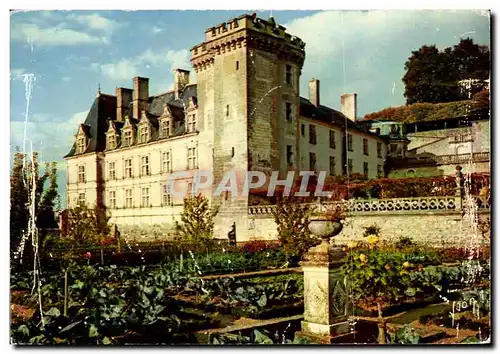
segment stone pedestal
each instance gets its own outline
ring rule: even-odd
[[[304,261],[300,263],[303,269],[304,279],[304,318],[301,335],[326,344],[332,339],[349,332],[348,317],[348,303],[344,280],[340,273],[340,267],[344,262],[345,253],[338,248],[332,247],[329,242],[330,237],[337,235],[341,230],[343,225],[338,222],[325,220],[313,220],[309,227],[312,233],[322,237],[322,243],[310,249],[304,257]]]

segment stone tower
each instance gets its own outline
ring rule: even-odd
[[[278,171],[286,177],[286,171],[298,169],[298,146],[299,80],[302,66],[305,58],[304,43],[300,39],[285,32],[285,28],[276,24],[272,17],[267,21],[248,15],[244,15],[206,30],[205,41],[191,49],[191,61],[197,76],[198,110],[201,124],[205,124],[208,130],[213,130],[213,151],[214,183],[218,184],[226,172],[232,170],[237,172],[239,185],[243,184],[246,177],[246,171],[259,170],[269,174],[273,171]],[[213,204],[222,206],[216,224],[216,237],[225,238],[233,222],[236,223],[237,241],[244,241],[247,230],[248,197],[235,197],[225,193],[218,197],[213,197]]]

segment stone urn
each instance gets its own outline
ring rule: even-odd
[[[339,262],[345,255],[339,247],[334,247],[330,244],[330,240],[341,232],[344,226],[338,216],[327,213],[318,212],[312,215],[309,222],[308,227],[311,233],[321,239],[321,243],[317,246],[313,247],[305,254],[304,259],[305,264],[310,262],[328,264]]]

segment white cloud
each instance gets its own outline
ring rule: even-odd
[[[35,114],[25,125],[25,121],[11,121],[10,126],[11,148],[18,146],[23,152],[23,145],[28,153],[30,150],[30,141],[34,151],[36,151],[43,155],[43,161],[60,161],[70,150],[79,124],[84,121],[89,111],[85,111],[74,114],[68,119],[63,121],[53,119],[51,116],[43,114]],[[26,129],[26,145],[24,145],[24,137],[25,127]]]
[[[170,67],[171,69],[180,68],[189,68],[189,52],[187,49],[175,50],[171,50],[167,49],[162,51],[155,52],[149,49],[135,57],[128,59],[122,59],[116,62],[103,64],[99,65],[99,69],[104,75],[113,80],[125,80],[130,79],[135,76],[140,75],[147,69],[154,68],[160,68]],[[97,66],[94,62],[91,67],[95,67]]]
[[[395,81],[401,84],[401,79],[404,74],[404,64],[413,51],[425,44],[436,44],[440,49],[458,43],[457,35],[468,31],[473,37],[478,24],[478,15],[472,11],[394,11],[327,11],[296,19],[284,24],[290,34],[301,38],[305,43],[306,58],[301,77],[301,91],[303,96],[307,96],[307,82],[313,77],[321,80],[321,103],[339,109],[340,95],[350,92],[358,92],[358,102],[369,112],[391,105],[404,104],[403,85],[397,85],[394,94],[391,89]],[[435,31],[438,26],[441,31]]]
[[[11,40],[18,41],[25,41],[36,45],[57,46],[66,46],[88,44],[107,44],[109,39],[105,36],[98,36],[90,35],[84,32],[77,31],[72,29],[66,28],[64,23],[54,27],[41,27],[37,24],[21,23],[16,23],[12,25],[11,32]]]
[[[165,29],[157,26],[153,26],[151,29],[151,32],[154,34],[158,34],[165,31]]]
[[[69,19],[75,20],[77,22],[86,26],[91,30],[113,31],[121,25],[117,22],[108,18],[102,16],[96,13],[86,15],[69,15]]]

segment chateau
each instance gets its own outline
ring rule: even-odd
[[[193,194],[193,172],[199,170],[213,171],[215,187],[228,170],[261,171],[268,175],[279,170],[280,178],[285,179],[288,171],[325,171],[329,175],[360,173],[370,178],[386,176],[385,165],[390,140],[392,155],[403,154],[408,144],[406,139],[395,139],[372,132],[363,124],[357,122],[357,97],[355,93],[340,96],[341,112],[320,104],[320,81],[310,79],[308,97],[300,97],[299,82],[305,57],[305,43],[288,32],[271,18],[266,21],[247,14],[205,30],[205,40],[190,51],[196,84],[191,83],[191,72],[183,69],[174,70],[174,90],[155,95],[149,93],[149,78],[133,77],[133,89],[117,87],[115,95],[98,93],[84,123],[78,127],[73,147],[65,157],[67,164],[67,206],[72,207],[80,203],[103,206],[110,212],[112,222],[122,229],[131,226],[144,229],[160,227],[166,230],[174,224],[182,210],[183,197],[174,196],[166,182],[172,173],[183,172],[185,177],[178,181],[177,189]],[[230,195],[214,196],[214,188],[204,192],[212,204],[221,207],[215,225],[215,237],[225,238],[234,222],[238,241],[243,241],[251,237],[248,213],[249,197],[233,199]]]

